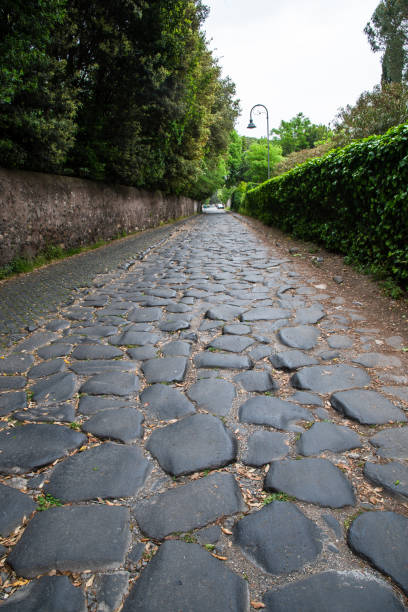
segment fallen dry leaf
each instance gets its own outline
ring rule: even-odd
[[[223,527],[221,527],[222,532],[227,535],[232,535],[232,531],[229,530]]]
[[[267,607],[262,602],[252,601],[251,602],[251,607],[253,607],[255,609],[261,609]]]
[[[228,559],[227,557],[215,554],[216,553],[211,553],[213,557],[214,557],[220,560],[225,561]]]

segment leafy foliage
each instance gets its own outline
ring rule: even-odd
[[[271,133],[276,135],[273,139],[276,144],[280,145],[284,156],[296,151],[313,148],[316,142],[321,140],[327,137],[329,130],[326,126],[314,124],[306,117],[301,113],[299,113],[289,121],[282,120],[278,129],[272,129]]]
[[[268,179],[268,146],[266,138],[263,138],[251,144],[249,148],[244,155],[246,167],[244,171],[244,180],[251,182],[260,183]],[[280,146],[276,145],[270,144],[269,150],[270,162],[270,166],[271,168],[282,159]]]
[[[313,148],[294,152],[281,159],[272,169],[271,176],[278,176],[299,165],[310,159],[317,157],[320,157],[336,147],[332,140],[328,140],[328,141],[318,145]]]
[[[384,135],[370,137],[333,151],[320,158],[310,160],[282,175],[274,178],[247,192],[242,211],[303,239],[317,242],[334,251],[346,254],[349,261],[358,263],[391,279],[404,289],[408,288],[408,158],[408,123],[390,130]]]

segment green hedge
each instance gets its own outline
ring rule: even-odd
[[[388,131],[385,135],[370,137],[333,151],[321,158],[310,160],[280,176],[272,179],[247,193],[241,211],[303,239],[320,243],[330,250],[348,255],[348,261],[357,263],[374,271],[380,271],[404,288],[408,289],[408,124],[404,124]]]

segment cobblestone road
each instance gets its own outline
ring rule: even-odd
[[[117,268],[146,247],[106,247],[87,268],[87,256],[73,286],[90,285],[85,292],[76,292],[68,305],[71,270],[68,260],[58,267],[59,288],[53,295],[54,317],[44,316],[41,326],[0,357],[0,577],[2,588],[0,611],[117,612],[243,612],[252,609],[292,612],[386,612],[406,609],[408,589],[408,389],[405,378],[396,376],[406,366],[407,356],[367,323],[358,302],[349,308],[332,288],[298,274],[295,261],[282,259],[235,216],[219,215],[192,219],[171,230],[150,234],[158,245],[130,267]],[[18,283],[1,287],[2,295],[19,297]],[[42,286],[45,297],[55,278],[55,274]],[[385,384],[391,373],[400,384]],[[35,284],[38,272],[23,281]]]

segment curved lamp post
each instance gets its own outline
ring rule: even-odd
[[[267,134],[268,156],[268,179],[270,179],[270,155],[269,134],[269,116],[268,111],[266,106],[262,104],[257,104],[252,107],[252,108],[250,112],[250,120],[247,129],[251,129],[256,128],[256,126],[253,120],[252,115],[253,110],[257,107],[261,107],[265,109],[266,113],[267,125]]]

